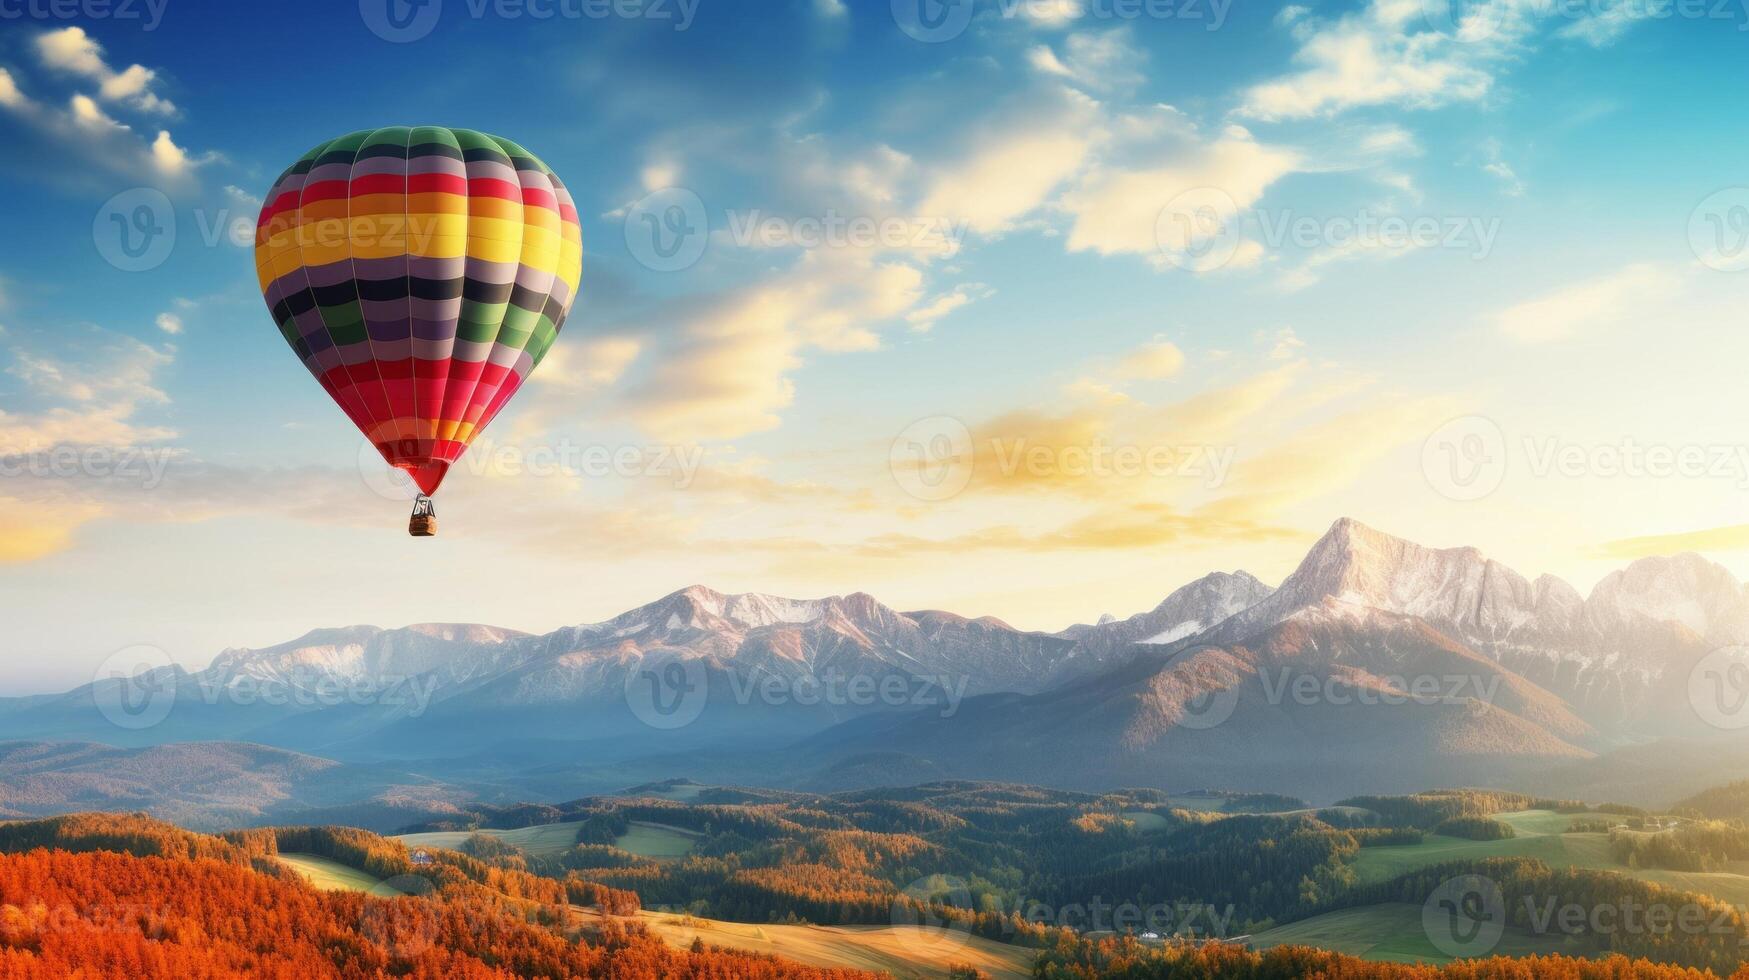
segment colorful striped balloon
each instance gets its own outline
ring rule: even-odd
[[[510,399],[552,346],[577,295],[581,271],[581,233],[574,202],[561,181],[543,162],[512,141],[466,129],[394,127],[348,134],[313,149],[278,178],[259,215],[255,256],[263,296],[283,335],[311,373],[392,466],[405,470],[426,494],[433,493],[456,460]]]

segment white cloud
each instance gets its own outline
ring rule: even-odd
[[[157,327],[165,333],[172,335],[181,335],[184,330],[184,324],[182,318],[177,314],[166,312],[158,315],[155,320]]]
[[[1483,150],[1487,160],[1482,166],[1483,171],[1497,178],[1503,183],[1506,195],[1515,197],[1522,196],[1526,191],[1526,187],[1514,170],[1502,157],[1502,148],[1498,140],[1491,139],[1484,141]]]
[[[651,192],[675,186],[680,174],[679,166],[671,161],[656,161],[647,164],[641,172],[640,179],[644,189]]]
[[[10,72],[4,68],[0,68],[0,106],[15,110],[24,108],[30,105],[30,101],[24,96]]]
[[[994,291],[981,284],[974,283],[957,286],[952,290],[938,295],[927,303],[908,312],[905,318],[914,331],[927,332],[941,319],[954,311],[980,299],[993,295]]]
[[[1067,78],[1073,77],[1072,71],[1060,61],[1049,46],[1041,44],[1029,49],[1028,56],[1029,63],[1037,70],[1049,74]]]
[[[1304,350],[1306,346],[1292,327],[1284,327],[1275,332],[1271,341],[1271,348],[1268,354],[1269,359],[1273,361],[1296,361]]]
[[[814,8],[819,15],[829,18],[842,18],[848,14],[848,9],[842,0],[814,0]]]
[[[226,185],[223,189],[226,196],[236,207],[245,211],[259,211],[263,204],[261,197],[235,185]]]
[[[1621,2],[1601,6],[1596,13],[1578,20],[1560,29],[1557,33],[1561,38],[1581,40],[1598,48],[1607,46],[1640,21],[1668,16],[1671,0],[1646,0],[1646,2]]]
[[[1032,25],[1042,28],[1056,28],[1064,26],[1083,16],[1084,11],[1080,0],[1019,0],[1021,14]]]
[[[176,145],[168,132],[161,130],[151,146],[151,154],[155,165],[162,172],[172,175],[181,173],[189,167],[190,161],[184,149]]]
[[[1028,51],[1028,59],[1033,68],[1046,74],[1071,80],[1085,88],[1097,91],[1129,89],[1146,80],[1140,69],[1144,55],[1132,42],[1127,29],[1116,29],[1098,33],[1082,32],[1069,35],[1063,43],[1063,52],[1060,56],[1047,45],[1038,45]]]
[[[151,179],[165,187],[187,186],[196,168],[219,158],[215,153],[192,155],[175,143],[167,131],[159,130],[155,139],[149,141],[128,125],[115,119],[95,97],[78,91],[68,97],[65,110],[32,100],[23,94],[11,73],[0,67],[0,107],[10,111],[65,149],[68,165],[44,173],[45,179],[76,179],[88,175],[88,171],[76,165],[77,161],[99,170],[136,179]],[[71,67],[82,63],[77,48],[65,53],[57,47],[55,56]]]
[[[1134,380],[1157,380],[1171,377],[1179,373],[1183,367],[1186,359],[1183,351],[1170,341],[1158,340],[1140,346],[1126,355],[1117,366],[1117,374],[1121,377]]]
[[[680,442],[727,439],[776,428],[796,391],[791,375],[807,351],[849,352],[875,349],[881,344],[875,325],[902,319],[923,299],[923,272],[905,262],[889,260],[870,250],[830,248],[805,252],[793,267],[771,280],[692,306],[690,312],[665,313],[664,319],[679,320],[678,334],[649,362],[652,369],[632,382],[622,399],[623,409],[644,429],[662,439]]]
[[[19,380],[36,404],[32,409],[0,410],[0,455],[43,452],[62,445],[89,446],[132,446],[171,438],[170,430],[136,421],[139,413],[148,407],[166,404],[170,398],[157,386],[156,375],[172,361],[174,355],[121,335],[90,327],[68,348],[73,354],[45,353],[16,345],[6,373]],[[57,335],[62,344],[73,338]]]
[[[1300,70],[1250,88],[1238,110],[1244,116],[1267,120],[1331,116],[1356,107],[1390,105],[1421,109],[1481,100],[1492,91],[1497,68],[1521,54],[1545,21],[1568,16],[1564,7],[1536,0],[1478,0],[1472,3],[1427,3],[1422,0],[1370,0],[1364,8],[1331,21],[1314,21],[1304,7],[1287,7],[1276,22],[1292,31],[1301,45],[1294,58]],[[1579,39],[1596,46],[1606,45],[1639,21],[1663,15],[1670,0],[1652,0],[1648,3],[1605,4],[1597,13],[1568,22],[1554,32],[1558,37]]]
[[[1427,28],[1418,4],[1401,0],[1372,0],[1363,10],[1324,24],[1300,19],[1292,27],[1302,43],[1293,60],[1304,66],[1298,72],[1249,88],[1238,111],[1245,116],[1268,120],[1326,116],[1359,106],[1392,104],[1418,108],[1479,99],[1489,91],[1494,79],[1489,66],[1517,36],[1516,27],[1503,24],[1489,37],[1466,40]],[[1487,0],[1498,5],[1510,0]]]
[[[94,99],[82,94],[75,94],[70,101],[72,119],[80,126],[92,131],[125,130],[129,128],[107,115]]]
[[[136,63],[117,73],[104,61],[102,48],[81,27],[71,26],[40,35],[37,39],[38,54],[44,64],[51,68],[98,82],[100,96],[106,101],[124,104],[142,112],[174,116],[177,107],[152,91],[151,87],[156,80],[156,73]]]
[[[1171,164],[1137,169],[1097,168],[1063,198],[1063,206],[1074,218],[1066,244],[1070,251],[1091,251],[1103,255],[1126,253],[1164,257],[1155,231],[1160,214],[1186,193],[1215,189],[1241,209],[1251,207],[1271,184],[1300,166],[1300,156],[1292,150],[1261,144],[1236,126],[1214,142],[1182,144],[1170,151]],[[1260,257],[1260,250],[1254,246],[1234,255],[1242,262]]]
[[[1081,169],[1093,142],[1084,116],[1070,112],[1051,120],[1041,119],[1035,126],[1023,126],[994,135],[963,159],[942,168],[919,208],[920,213],[966,222],[975,231],[988,235],[1008,230],[1018,220],[1038,208],[1056,188]]]
[[[1496,316],[1496,325],[1505,336],[1520,343],[1535,344],[1571,339],[1590,329],[1653,313],[1652,307],[1674,291],[1679,281],[1677,274],[1668,268],[1653,264],[1635,264],[1606,276],[1564,287],[1511,307]]]

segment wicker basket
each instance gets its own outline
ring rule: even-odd
[[[437,529],[436,519],[434,515],[415,515],[410,518],[409,527],[409,535],[417,537],[424,537],[435,536]]]

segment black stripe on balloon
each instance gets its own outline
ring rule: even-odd
[[[461,161],[466,158],[458,147],[443,143],[423,143],[411,147],[408,152],[409,158],[433,157],[441,157]]]
[[[354,279],[358,300],[375,302],[405,300],[409,294],[406,276],[402,276],[391,279],[383,280]]]
[[[541,315],[553,322],[556,329],[563,324],[564,305],[554,296],[549,295],[541,309]]]
[[[536,290],[517,284],[510,297],[510,303],[518,308],[532,312],[537,311],[541,308],[548,294],[544,291]]]
[[[513,283],[497,284],[484,283],[470,278],[464,283],[463,297],[472,302],[495,305],[506,303],[512,295]]]
[[[408,154],[407,147],[403,144],[396,144],[380,143],[367,146],[358,152],[355,160],[363,160],[375,158],[386,158],[405,159]]]
[[[312,168],[344,163],[350,165],[357,156],[357,151],[352,149],[343,149],[325,153],[317,158]]]
[[[357,288],[350,279],[337,284],[324,286],[311,286],[310,291],[318,305],[324,307],[339,307],[355,302],[358,298]]]
[[[280,300],[275,306],[274,313],[276,320],[283,319],[280,312],[283,308],[286,315],[297,315],[309,312],[315,307],[315,301],[308,288],[302,288],[294,291]]]
[[[501,151],[485,147],[469,148],[462,153],[465,161],[470,162],[489,161],[509,165],[511,161],[509,157]]]
[[[414,277],[397,277],[383,280],[355,279],[335,286],[311,288],[317,293],[316,301],[325,307],[341,305],[355,298],[362,301],[385,302],[413,298],[436,301],[451,300],[463,297],[482,303],[504,303],[513,296],[511,284],[487,284],[460,278],[437,280]]]
[[[431,279],[412,277],[409,281],[412,298],[437,301],[457,299],[463,295],[463,279],[459,277],[446,279]]]

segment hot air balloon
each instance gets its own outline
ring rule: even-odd
[[[513,141],[470,130],[433,127],[394,127],[354,133],[317,145],[277,179],[258,218],[255,257],[263,297],[284,337],[313,376],[390,465],[406,472],[420,489],[408,530],[417,537],[436,533],[431,499],[451,467],[512,397],[552,346],[577,296],[581,271],[581,233],[574,202],[556,173]]]

